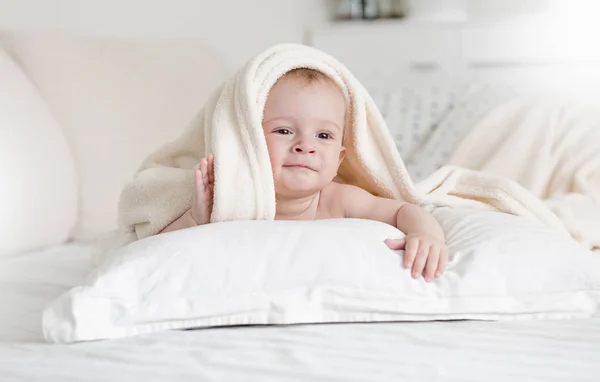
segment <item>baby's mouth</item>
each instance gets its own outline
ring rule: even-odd
[[[316,171],[315,169],[307,165],[303,164],[289,164],[291,165],[286,165],[282,166],[285,168],[298,169],[304,169],[312,171]]]

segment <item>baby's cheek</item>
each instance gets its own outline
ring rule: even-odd
[[[272,154],[269,154],[269,157],[272,175],[276,180],[280,175],[281,169],[281,165],[280,161],[278,157]]]
[[[269,153],[269,158],[271,167],[273,171],[276,171],[277,168],[280,167],[280,162],[281,162],[279,158],[276,154],[277,153]]]

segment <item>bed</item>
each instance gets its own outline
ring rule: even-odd
[[[223,70],[221,57],[205,44],[183,43],[174,47],[137,45],[140,49],[132,53],[131,46],[121,42],[109,49],[121,67],[93,59],[98,52],[107,53],[105,42],[89,42],[36,35],[20,37],[16,44],[19,61],[65,129],[65,133],[76,157],[73,166],[79,173],[96,175],[79,179],[79,190],[72,195],[79,203],[78,216],[73,210],[58,223],[66,228],[51,240],[46,237],[36,238],[44,246],[0,257],[0,381],[128,381],[132,380],[281,381],[384,381],[397,380],[450,381],[596,381],[600,372],[600,318],[538,321],[500,322],[475,321],[320,324],[281,326],[250,326],[172,331],[129,338],[64,345],[47,343],[42,335],[41,314],[48,304],[70,288],[82,282],[94,266],[95,240],[116,219],[114,209],[120,188],[148,151],[177,134],[177,127],[165,132],[164,125],[181,126],[194,114],[196,104],[188,98],[204,99],[211,87],[228,73]],[[432,127],[442,122],[449,126],[464,126],[510,96],[515,89],[474,87],[457,92],[457,84],[430,83],[437,77],[427,73],[438,64],[430,62],[431,52],[420,50],[411,54],[416,61],[404,60],[421,74],[409,90],[384,89],[379,79],[363,74],[397,139],[398,149],[408,157],[419,154],[419,147],[435,138]],[[151,89],[144,87],[144,77],[130,76],[131,70],[143,60],[160,55],[166,49],[171,49],[173,60],[154,67],[143,75],[162,79]],[[103,92],[102,83],[107,79],[126,82],[133,91],[120,93],[115,99],[94,104],[97,99],[87,97],[86,89],[93,86]],[[426,162],[408,160],[409,170],[415,179],[422,179],[452,155],[449,150],[439,157]],[[332,52],[343,46],[327,33],[313,35],[310,42]],[[145,113],[120,110],[114,105],[144,98]],[[438,106],[412,126],[420,127],[405,133],[399,129],[408,125],[401,122],[422,116],[422,109]],[[166,103],[157,95],[167,92],[174,95],[183,85],[188,97],[174,97]],[[351,68],[360,74],[365,62],[346,56]],[[410,98],[409,109],[400,114],[394,104]],[[457,105],[474,108],[469,113],[447,114]],[[146,140],[131,148],[140,131],[147,132]],[[205,66],[203,77],[195,77],[199,61]],[[175,78],[166,78],[176,64],[181,65]],[[480,100],[482,92],[490,96],[483,103],[473,104],[469,100]],[[75,70],[83,63],[89,66],[85,72]],[[99,161],[97,153],[113,153]],[[111,174],[100,174],[97,170],[111,168]],[[189,59],[190,65],[178,63],[181,57]],[[455,145],[465,131],[457,130]],[[73,233],[66,244],[65,232]],[[170,111],[158,114],[159,106]],[[357,50],[339,50],[341,55]],[[103,131],[105,135],[89,133]]]
[[[45,343],[41,330],[41,312],[50,301],[82,279],[91,268],[92,245],[71,243],[0,259],[0,309],[2,313],[0,339],[0,380],[5,381],[128,381],[132,380],[281,381],[366,381],[412,380],[443,381],[596,381],[600,362],[600,318],[563,321],[483,322],[464,321],[419,323],[338,324],[244,327],[175,331],[117,340],[61,345]]]

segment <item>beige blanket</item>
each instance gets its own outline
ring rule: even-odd
[[[210,152],[215,153],[215,190],[212,222],[245,219],[273,219],[275,215],[275,195],[267,149],[261,125],[262,113],[269,90],[281,75],[294,68],[305,67],[320,70],[334,79],[346,95],[349,107],[347,154],[339,172],[338,181],[357,185],[375,194],[404,200],[424,206],[461,206],[502,211],[539,220],[567,235],[562,223],[551,210],[536,197],[513,181],[464,169],[451,167],[443,168],[417,187],[412,182],[382,116],[369,94],[345,66],[325,53],[302,45],[288,44],[272,47],[253,58],[220,88],[215,91],[210,99],[180,138],[158,149],[144,161],[134,179],[123,191],[119,207],[121,224],[136,240],[154,234],[184,213],[191,205],[193,170],[201,157]]]
[[[529,97],[514,100],[496,108],[474,127],[461,143],[450,162],[454,165],[508,178],[519,183],[544,202],[560,219],[574,238],[590,248],[600,251],[600,110],[599,106],[576,104],[571,101],[554,98],[534,98]]]

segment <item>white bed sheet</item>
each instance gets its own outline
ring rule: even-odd
[[[91,258],[92,248],[89,244],[73,244],[61,245],[0,258],[0,341],[43,341],[41,326],[41,313],[44,307],[69,287],[79,284],[92,268]]]
[[[41,336],[40,315],[44,306],[63,291],[79,282],[90,269],[91,247],[83,245],[72,244],[23,255],[0,259],[0,381],[162,381],[166,380],[189,381],[382,381],[405,380],[442,381],[598,381],[600,377],[600,319],[560,321],[496,322],[447,322],[307,325],[284,327],[242,327],[170,332],[119,340],[66,345],[45,344]]]

